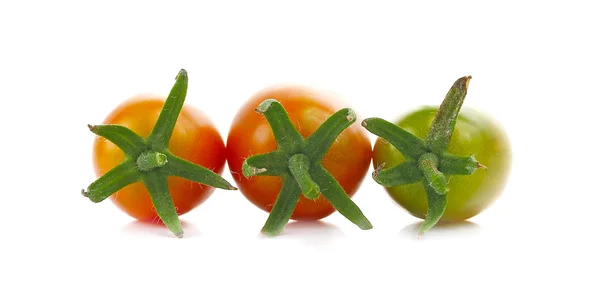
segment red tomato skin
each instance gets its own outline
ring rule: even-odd
[[[256,206],[268,212],[272,209],[281,188],[282,182],[281,178],[276,176],[256,176],[248,179],[243,176],[241,169],[244,160],[251,155],[267,153],[276,149],[276,143],[269,125],[265,117],[255,112],[255,108],[264,100],[272,98],[280,102],[286,110],[292,122],[304,138],[310,135],[331,115],[344,107],[338,96],[301,86],[289,85],[280,85],[267,88],[253,95],[239,110],[232,123],[227,141],[227,160],[230,171],[242,194]],[[369,168],[372,154],[372,148],[367,132],[356,122],[341,134],[323,159],[322,164],[338,181],[350,197],[356,192]],[[321,195],[317,200],[309,200],[302,195],[291,217],[295,220],[316,220],[326,217],[335,211],[332,205]]]
[[[225,164],[226,154],[224,142],[211,120],[205,114],[190,106],[184,105],[176,123],[168,148],[175,155],[182,158],[212,170],[217,173],[221,173]],[[164,103],[165,97],[150,95],[138,95],[127,100],[112,111],[104,120],[104,124],[118,124],[129,128],[139,135],[145,138],[149,135],[156,122]],[[127,186],[111,195],[111,199],[119,208],[132,217],[144,221],[155,221],[159,220],[147,190],[140,181]],[[185,214],[205,201],[215,188],[177,177],[168,177],[168,183],[172,199],[179,215]],[[93,161],[96,175],[100,177],[125,159],[124,153],[115,145],[102,137],[96,137],[93,149]]]

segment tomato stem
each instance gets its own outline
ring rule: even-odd
[[[156,123],[148,138],[148,143],[153,149],[160,150],[167,148],[178,117],[184,103],[187,92],[188,78],[186,70],[181,69],[176,78],[176,82],[170,92],[160,113]]]
[[[121,125],[95,125],[97,126],[88,125],[88,128],[96,135],[106,138],[118,147],[128,156],[135,159],[142,151],[142,149],[145,145],[144,139],[131,130]]]
[[[321,194],[345,217],[362,229],[369,229],[373,226],[339,184],[321,164],[322,159],[339,135],[356,120],[356,114],[350,109],[346,108],[338,111],[330,117],[308,138],[304,139],[293,125],[281,103],[273,99],[266,99],[254,111],[265,116],[273,131],[277,147],[275,151],[264,154],[254,155],[246,159],[242,165],[242,172],[246,178],[257,176],[278,176],[283,178],[283,185],[278,197],[262,230],[264,234],[273,236],[281,233],[291,217],[298,200],[302,194],[309,199],[317,199]]]
[[[465,76],[455,81],[455,82],[448,92],[435,117],[430,128],[426,141],[431,150],[437,153],[442,153],[446,151],[452,135],[459,112],[466,96],[471,76]]]
[[[421,225],[418,232],[419,236],[422,235],[433,227],[440,220],[444,213],[447,205],[447,195],[445,194],[440,195],[435,189],[430,186],[425,185],[425,189],[427,197],[427,206],[428,210],[425,219]]]
[[[167,181],[167,176],[158,172],[152,172],[143,176],[143,181],[152,199],[155,208],[158,215],[165,225],[176,237],[181,238],[183,237],[183,230],[175,207],[171,198]]]
[[[150,171],[156,168],[164,166],[167,162],[167,156],[162,153],[154,151],[146,152],[141,154],[137,159],[136,163],[140,171]]]
[[[311,175],[317,184],[319,184],[322,190],[322,194],[333,206],[337,211],[353,223],[363,230],[368,230],[373,228],[372,224],[364,215],[360,209],[349,197],[341,186],[331,174],[321,165],[317,165],[311,169]]]
[[[315,162],[323,158],[332,145],[342,132],[356,121],[356,114],[351,108],[345,108],[336,112],[320,125],[315,132],[306,139],[306,155]]]
[[[442,173],[452,175],[470,175],[474,173],[477,169],[482,168],[486,170],[488,169],[476,160],[474,156],[470,156],[466,157],[453,155],[448,153],[443,153],[440,158],[439,169]]]
[[[437,156],[432,153],[426,153],[420,157],[419,162],[419,167],[423,173],[428,182],[428,185],[434,189],[437,194],[442,195],[449,191],[446,180],[445,176],[437,169],[439,161]]]
[[[297,203],[301,193],[301,189],[293,176],[287,174],[282,176],[283,182],[281,190],[266,222],[261,231],[264,234],[268,236],[275,236],[281,233],[289,220]]]
[[[388,169],[383,169],[385,164],[381,165],[374,170],[372,174],[373,179],[379,184],[385,187],[390,187],[409,184],[415,183],[423,180],[423,173],[419,166],[417,162],[413,160],[409,160]]]
[[[87,191],[82,190],[82,194],[93,202],[101,202],[117,191],[132,183],[139,181],[141,177],[138,170],[135,162],[131,160],[127,160],[112,169],[87,187]]]
[[[304,149],[305,143],[304,139],[292,123],[281,103],[273,99],[269,99],[264,101],[257,107],[256,112],[264,115],[270,125],[278,147],[283,152],[288,155],[299,153]]]
[[[372,133],[386,140],[401,152],[406,157],[417,161],[421,155],[428,152],[428,148],[423,140],[403,129],[398,127],[394,124],[380,118],[368,118],[362,121],[362,126]]]
[[[373,173],[373,180],[385,187],[399,186],[419,182],[423,182],[428,198],[428,209],[426,217],[419,231],[421,235],[436,224],[442,217],[446,207],[446,194],[449,190],[446,175],[471,175],[479,168],[486,168],[471,156],[458,156],[446,152],[461,108],[466,96],[471,75],[457,79],[450,89],[440,107],[433,121],[428,134],[424,140],[412,134],[408,131],[394,124],[379,118],[367,118],[361,124],[369,131],[387,141],[405,156],[407,160],[392,167],[379,166]]]
[[[107,139],[125,152],[125,161],[114,168],[91,184],[86,190],[82,190],[82,194],[94,202],[102,201],[126,186],[135,182],[142,181],[148,190],[157,215],[174,235],[180,238],[184,235],[179,218],[171,197],[167,181],[167,176],[176,176],[213,187],[230,190],[237,190],[231,184],[213,171],[176,156],[169,152],[167,148],[177,120],[186,96],[188,80],[186,71],[182,69],[178,74],[176,81],[162,109],[154,128],[147,139],[142,138],[126,127],[118,125],[104,125],[88,126],[93,133]]]
[[[169,161],[165,166],[161,168],[161,171],[171,176],[175,176],[190,180],[198,183],[226,190],[237,190],[237,188],[233,186],[219,175],[211,170],[176,156],[170,153],[167,153]]]
[[[242,172],[245,177],[248,178],[259,175],[264,176],[280,176],[289,172],[288,158],[284,152],[279,150],[277,150],[269,153],[256,155],[248,158],[242,165]]]
[[[295,179],[302,190],[303,195],[307,198],[313,200],[317,199],[320,195],[320,189],[318,185],[314,182],[309,174],[309,169],[310,163],[309,159],[306,155],[302,154],[297,154],[289,158],[289,168],[292,175]]]

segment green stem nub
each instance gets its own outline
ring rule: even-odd
[[[445,176],[437,169],[439,162],[438,158],[435,154],[427,153],[420,157],[419,162],[419,167],[422,171],[430,186],[440,195],[446,194],[449,190]]]
[[[294,177],[301,189],[304,196],[309,199],[316,200],[320,195],[320,189],[318,185],[313,181],[309,173],[310,164],[310,160],[306,155],[302,154],[297,154],[289,158],[289,168],[291,173]]]
[[[154,151],[150,152],[146,152],[141,154],[137,159],[136,163],[140,171],[146,171],[144,172],[150,171],[156,168],[164,166],[167,162],[167,156],[159,152]]]

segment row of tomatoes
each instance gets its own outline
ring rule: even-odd
[[[265,154],[276,150],[278,146],[271,127],[266,118],[255,111],[264,100],[273,99],[279,101],[287,113],[291,122],[305,139],[315,132],[323,122],[340,108],[340,103],[331,96],[310,88],[298,86],[279,86],[265,89],[252,96],[239,110],[234,118],[225,143],[208,116],[185,104],[177,118],[167,149],[174,155],[221,174],[226,161],[233,178],[242,194],[255,205],[267,212],[271,210],[282,188],[282,178],[275,176],[261,176],[245,177],[242,170],[245,159],[253,155]],[[482,211],[501,193],[508,175],[510,163],[510,147],[502,129],[491,120],[475,111],[463,111],[459,114],[447,152],[465,156],[472,156],[487,166],[487,170],[479,170],[468,176],[449,176],[448,183],[447,205],[441,221],[458,221],[467,219]],[[358,123],[353,123],[340,134],[322,159],[322,165],[339,183],[350,197],[357,191],[367,172],[372,158],[374,167],[391,167],[405,162],[405,157],[391,144],[381,138],[377,140],[373,149],[367,131]],[[149,96],[137,96],[123,103],[112,111],[105,120],[104,124],[125,126],[143,138],[150,136],[165,102],[164,98]],[[110,196],[118,207],[131,216],[139,220],[152,221],[158,217],[151,198],[143,182],[135,182],[119,190]],[[178,215],[187,213],[208,198],[215,188],[179,177],[168,177],[168,188]],[[414,183],[406,185],[387,187],[387,191],[395,201],[415,216],[425,218],[427,211],[427,195],[422,183]],[[125,154],[112,142],[98,136],[94,143],[94,163],[96,175],[102,176],[125,160]],[[321,194],[314,200],[301,195],[290,218],[298,220],[317,220],[332,214],[336,209]],[[424,108],[407,114],[395,124],[421,138],[425,138],[436,113],[436,108]]]

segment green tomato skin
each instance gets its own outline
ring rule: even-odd
[[[502,192],[509,176],[511,163],[511,150],[508,138],[501,127],[488,117],[478,112],[468,109],[462,109],[460,113],[449,145],[448,152],[460,156],[474,156],[481,164],[486,166],[489,170],[479,169],[471,175],[459,175],[447,176],[449,189],[447,196],[447,207],[440,222],[456,222],[465,220],[478,214],[488,207]],[[386,188],[390,196],[402,207],[415,217],[425,218],[427,210],[427,199],[423,182]],[[424,140],[438,108],[427,107],[410,113],[394,123]],[[405,161],[404,156],[394,147],[385,140],[378,138],[374,147],[373,163],[375,168],[385,162],[384,168],[392,167]]]

